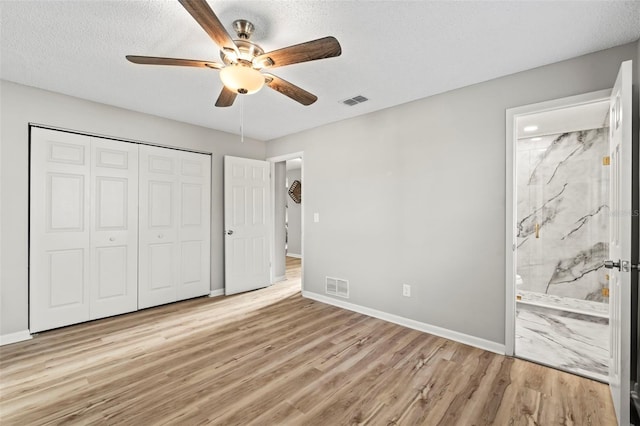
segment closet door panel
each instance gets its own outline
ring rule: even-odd
[[[179,226],[180,246],[180,277],[178,287],[178,299],[184,299],[210,294],[210,244],[211,156],[202,154],[179,152],[180,206],[179,210],[180,218]]]
[[[30,266],[30,331],[35,332],[208,294],[210,290],[210,244],[211,156],[37,128],[33,128],[31,151]]]
[[[138,269],[137,265],[138,247],[138,146],[130,143],[96,138],[91,138],[91,157],[92,161],[91,178],[91,294],[90,317],[93,319],[130,312],[137,309],[137,289]]]
[[[89,293],[85,283],[89,280],[90,238],[89,219],[90,205],[90,161],[89,138],[85,136],[37,128],[31,128],[31,171],[30,188],[31,194],[30,217],[30,332],[36,332],[89,320]]]
[[[149,146],[140,146],[139,199],[139,272],[138,307],[143,308],[177,301],[177,286],[180,267],[178,229],[179,183],[179,151]]]

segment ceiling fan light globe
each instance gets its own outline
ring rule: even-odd
[[[229,89],[237,93],[244,94],[252,94],[258,92],[263,86],[265,82],[265,78],[259,71],[247,66],[237,65],[232,65],[224,68],[220,71],[220,77],[223,84]]]

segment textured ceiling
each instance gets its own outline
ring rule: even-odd
[[[96,0],[74,1],[1,1],[0,78],[73,96],[238,134],[242,109],[244,105],[245,134],[263,141],[531,68],[630,42],[640,38],[640,1],[510,1],[504,2],[482,1],[208,1],[230,33],[232,20],[243,18],[251,20],[257,28],[252,39],[267,51],[333,34],[340,41],[343,53],[340,57],[274,69],[273,73],[317,95],[320,100],[307,108],[267,88],[254,95],[240,96],[233,107],[224,109],[213,107],[221,87],[217,70],[135,65],[124,60],[126,54],[219,60],[218,48],[177,1],[112,1]],[[362,94],[371,100],[350,108],[339,101]]]

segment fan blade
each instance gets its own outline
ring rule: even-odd
[[[126,59],[133,63],[139,64],[156,65],[184,66],[205,68],[220,69],[224,67],[222,64],[215,62],[187,59],[157,57],[145,56],[127,55]]]
[[[317,100],[316,96],[293,84],[274,75],[265,73],[265,84],[274,90],[306,106],[313,104]]]
[[[259,68],[263,67],[268,68],[272,68],[292,64],[339,56],[341,53],[341,47],[338,41],[332,36],[323,38],[291,46],[270,52],[265,53],[253,59],[253,63],[254,67]]]
[[[228,107],[232,105],[236,99],[237,93],[229,89],[224,85],[223,88],[216,102],[215,107]]]
[[[228,51],[234,51],[239,54],[237,47],[218,18],[205,0],[178,0],[182,6],[186,9],[217,45],[221,48]]]

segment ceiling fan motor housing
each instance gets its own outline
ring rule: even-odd
[[[220,50],[220,56],[223,62],[228,65],[239,63],[250,66],[254,57],[261,55],[265,52],[260,46],[245,39],[234,40],[239,52],[239,55],[232,51]]]

